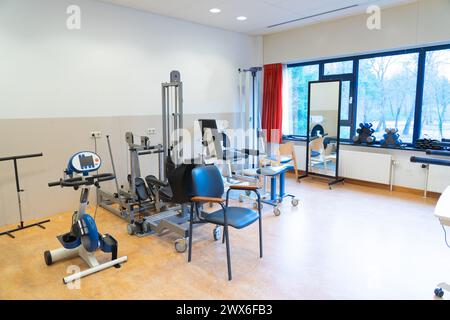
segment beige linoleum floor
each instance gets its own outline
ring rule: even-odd
[[[336,186],[331,192],[322,181],[306,179],[300,184],[288,178],[287,190],[297,195],[301,202],[299,208],[292,208],[289,202],[284,203],[281,216],[275,217],[269,207],[265,205],[263,217],[265,258],[258,259],[257,224],[243,230],[231,230],[233,281],[227,282],[225,246],[212,240],[212,226],[202,226],[194,230],[193,262],[186,263],[187,255],[176,253],[173,248],[174,236],[136,238],[126,233],[126,222],[99,208],[97,219],[100,232],[110,233],[119,240],[120,255],[128,255],[129,261],[120,269],[109,269],[82,279],[80,290],[70,290],[61,282],[68,266],[74,264],[86,267],[82,261],[77,259],[57,263],[49,267],[44,264],[43,251],[59,247],[56,235],[67,231],[70,222],[71,212],[54,216],[45,230],[34,228],[17,233],[15,240],[5,237],[0,237],[0,299],[434,299],[433,290],[436,284],[450,279],[450,250],[445,246],[443,232],[433,212],[436,199],[423,199],[419,196],[348,184]]]

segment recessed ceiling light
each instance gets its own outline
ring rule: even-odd
[[[243,21],[247,20],[247,17],[243,16],[238,16],[236,19],[240,21]]]
[[[221,9],[217,8],[213,8],[209,10],[211,13],[220,13],[221,11]]]

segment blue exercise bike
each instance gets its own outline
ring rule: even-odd
[[[89,191],[92,186],[99,188],[101,183],[106,181],[113,180],[115,176],[109,173],[89,175],[92,173],[99,170],[102,164],[101,159],[96,153],[90,152],[79,152],[72,156],[65,172],[65,177],[56,182],[48,183],[49,187],[70,187],[76,190],[81,189],[81,193],[79,209],[73,213],[71,228],[70,232],[56,237],[63,247],[50,251],[45,251],[44,258],[47,265],[51,265],[55,262],[65,259],[73,258],[79,256],[89,265],[89,269],[73,274],[63,278],[63,282],[66,284],[96,272],[112,267],[120,268],[120,264],[128,260],[126,256],[118,258],[118,243],[111,235],[107,234],[103,235],[99,233],[95,221],[86,211],[89,201]],[[111,254],[111,260],[107,262],[100,264],[94,254],[98,250]]]

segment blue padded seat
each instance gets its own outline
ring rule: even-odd
[[[316,151],[312,150],[314,151],[311,151],[311,157],[316,157],[320,156],[320,152]]]
[[[227,221],[229,225],[237,229],[242,229],[249,225],[258,220],[259,216],[258,212],[248,208],[240,207],[227,207],[226,211],[227,213]],[[205,217],[205,221],[218,225],[224,225],[224,216],[223,209],[210,213]]]

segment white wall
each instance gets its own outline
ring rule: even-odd
[[[365,53],[444,42],[450,42],[450,0],[421,0],[414,3],[386,9],[381,11],[381,30],[368,30],[366,21],[369,15],[360,15],[312,25],[274,34],[264,36],[264,64],[277,63],[297,62]]]
[[[355,16],[309,26],[275,34],[264,36],[264,63],[278,63],[299,62],[388,50],[441,43],[450,43],[450,0],[422,0],[415,3],[381,10],[381,30],[371,31],[365,26],[368,15]],[[418,189],[423,189],[425,174],[418,164],[409,163],[411,155],[424,156],[424,153],[370,148],[362,148],[350,146],[342,146],[343,149],[356,150],[367,152],[384,153],[392,154],[394,159],[398,161],[395,176],[395,185]],[[450,182],[450,169],[433,167],[430,173],[430,191],[441,192]],[[299,161],[306,161],[303,155]],[[305,152],[298,151],[300,157]]]
[[[238,69],[262,64],[262,39],[217,29],[91,0],[0,0],[0,157],[12,155],[43,152],[45,157],[20,161],[19,166],[22,187],[27,191],[21,195],[25,221],[76,208],[80,193],[68,189],[48,188],[47,183],[59,179],[70,155],[80,150],[94,150],[94,142],[90,136],[91,131],[102,131],[102,137],[98,142],[98,151],[104,161],[103,171],[111,171],[105,136],[110,134],[119,181],[125,184],[128,170],[128,150],[124,139],[126,130],[142,136],[150,128],[156,128],[157,134],[150,137],[152,144],[162,143],[161,96],[161,82],[169,80],[169,72],[175,69],[181,72],[184,89],[184,127],[191,129],[198,118],[214,118],[228,120],[232,126],[239,117]],[[0,226],[17,221],[18,217],[12,162],[0,162]],[[78,32],[66,29],[67,7],[73,4],[81,6],[82,28]],[[155,156],[141,158],[142,174],[156,173],[158,168]],[[102,186],[107,189],[114,188],[111,182]]]
[[[184,87],[185,113],[228,113],[238,111],[238,68],[257,65],[261,56],[257,38],[230,32],[91,0],[0,0],[0,118],[88,117],[93,116],[152,115],[161,113],[161,82],[168,81],[170,71],[175,69],[181,71]],[[81,6],[82,30],[68,31],[66,21],[69,16],[66,12],[67,7],[73,4]]]

